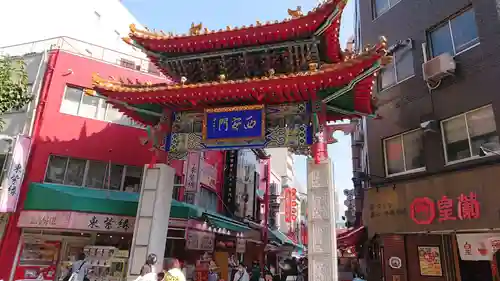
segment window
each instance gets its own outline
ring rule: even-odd
[[[393,137],[384,140],[384,145],[386,168],[386,175],[391,176],[409,172],[415,172],[425,170],[425,164],[423,150],[423,130],[419,129]]]
[[[215,192],[203,187],[200,187],[200,192],[198,196],[198,204],[200,207],[210,211],[217,212],[217,207],[218,197],[216,193]]]
[[[141,127],[141,126],[112,106],[106,103],[104,99],[97,97],[84,94],[83,89],[75,87],[67,86],[61,105],[60,111],[63,113],[101,120],[123,125],[137,127]]]
[[[480,147],[485,144],[499,144],[499,138],[497,133],[493,110],[490,104],[489,105],[451,118],[447,120],[442,121],[442,127],[443,141],[445,148],[445,156],[446,162],[451,162],[471,158],[479,155]]]
[[[180,196],[180,193],[183,186],[182,179],[182,178],[183,177],[176,175],[174,177],[174,185],[172,195],[172,199],[177,200],[179,200]]]
[[[377,18],[390,9],[395,5],[401,1],[402,0],[373,0],[372,4],[373,8],[373,13],[374,18]]]
[[[135,69],[136,66],[134,61],[129,60],[121,58],[120,61],[120,65],[126,68]]]
[[[414,68],[412,52],[412,48],[404,48],[395,52],[393,56],[393,61],[384,68],[381,72],[379,83],[380,90],[383,90],[398,83],[399,83],[408,78],[414,76]]]
[[[139,192],[142,176],[142,167],[128,166],[105,162],[58,156],[51,155],[49,159],[44,182],[78,186],[101,189],[120,190],[131,192]]]
[[[434,57],[446,52],[454,56],[480,43],[479,42],[474,10],[471,8],[454,17],[429,32],[430,47],[431,55]]]

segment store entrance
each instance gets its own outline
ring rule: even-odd
[[[491,264],[489,261],[465,261],[461,259],[459,261],[461,280],[464,281],[497,281],[492,278]]]
[[[68,273],[72,263],[76,261],[79,254],[84,252],[87,257],[88,262],[92,264],[88,277],[91,281],[120,281],[125,280],[129,250],[132,239],[132,234],[105,233],[58,232],[52,231],[45,231],[25,229],[21,241],[19,257],[14,277],[14,280],[19,281],[41,280],[46,281],[61,281]]]

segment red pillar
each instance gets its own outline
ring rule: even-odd
[[[18,205],[15,212],[11,214],[5,229],[3,238],[0,245],[0,280],[9,281],[11,272],[15,267],[14,262],[18,245],[21,238],[21,229],[17,227],[17,223],[26,198],[29,187],[29,180],[32,168],[34,168],[32,159],[36,152],[36,148],[40,130],[43,119],[43,114],[52,78],[56,64],[59,52],[59,50],[48,52],[49,57],[48,58],[47,69],[43,78],[42,90],[40,92],[40,98],[36,109],[35,120],[33,130],[31,147],[23,183],[21,187],[18,203]]]

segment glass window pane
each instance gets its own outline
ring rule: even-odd
[[[473,9],[469,9],[457,17],[451,20],[451,25],[453,40],[455,47],[455,52],[458,53],[466,49],[479,42],[477,27],[475,19],[475,14]]]
[[[399,136],[391,139],[385,140],[386,157],[387,167],[387,174],[393,174],[400,173],[405,171],[404,164],[401,137]]]
[[[71,185],[80,186],[84,183],[83,182],[84,173],[86,165],[86,160],[78,159],[70,159],[68,165],[66,175],[64,180],[64,184]]]
[[[200,207],[206,209],[210,211],[217,212],[217,197],[216,193],[212,191],[205,188],[200,188],[200,190],[198,202]]]
[[[395,84],[396,82],[395,71],[393,63],[386,65],[384,69],[381,72],[380,79],[380,83],[381,89],[385,89]]]
[[[106,178],[104,183],[104,187],[105,189],[116,190],[120,190],[121,186],[122,178],[124,170],[124,166],[122,165],[112,164],[111,166],[111,170],[109,170],[107,166],[106,168],[108,169],[106,172]],[[110,174],[112,175],[109,179],[108,175]]]
[[[127,165],[126,172],[124,183],[124,190],[128,192],[139,192],[141,183],[142,173],[143,170],[142,167],[128,166]]]
[[[405,158],[406,171],[417,169],[425,166],[425,162],[423,150],[423,130],[416,130],[418,131],[411,132],[403,135],[404,156]]]
[[[77,88],[70,87],[66,87],[66,89],[61,105],[61,109],[59,110],[63,113],[72,114],[77,116],[78,112],[80,102],[83,92],[81,89]]]
[[[105,120],[111,122],[118,124],[127,125],[131,125],[131,120],[116,108],[114,107],[110,104],[108,104],[107,107],[106,117]]]
[[[96,118],[97,116],[97,112],[99,105],[99,98],[94,96],[84,95],[80,106],[78,114],[83,117],[92,118]]]
[[[471,155],[465,122],[465,115],[461,115],[446,121],[442,123],[443,130],[446,147],[447,161],[454,161],[471,157]]]
[[[52,183],[58,183],[62,184],[64,180],[64,177],[67,163],[68,159],[67,157],[51,156],[50,155],[48,165],[45,177],[45,182]]]
[[[453,45],[451,37],[449,24],[447,23],[435,29],[430,33],[431,47],[432,56],[435,57],[443,53],[447,52],[453,55],[455,54],[453,50]]]
[[[472,151],[472,155],[478,155],[481,145],[488,143],[492,147],[498,147],[499,140],[498,135],[496,131],[496,125],[493,110],[491,106],[488,106],[472,112],[466,114],[466,118],[468,127],[469,135],[471,139]]]
[[[97,117],[96,118],[100,120],[104,120],[105,118],[106,111],[107,107],[107,104],[104,99],[99,98],[98,109],[97,113]]]
[[[395,59],[396,67],[396,72],[397,82],[399,82],[405,79],[414,75],[414,65],[412,53],[412,49],[403,49],[402,51],[398,52],[397,53],[394,58]]]
[[[387,0],[373,0],[374,6],[374,11],[375,17],[377,17],[379,16],[388,10],[389,10],[390,6],[389,5],[389,1]]]
[[[89,166],[86,179],[85,185],[86,187],[95,188],[103,188],[104,186],[104,179],[106,175],[106,170],[107,164],[106,162],[94,161],[89,161]]]
[[[391,8],[395,5],[401,1],[402,0],[389,0],[389,3]]]

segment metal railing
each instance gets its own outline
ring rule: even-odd
[[[113,64],[130,69],[157,76],[164,77],[156,67],[148,59],[135,56],[107,48],[69,37],[65,36],[61,36],[32,42],[1,47],[0,48],[0,56],[21,56],[32,53],[37,53],[49,50],[57,49],[78,55],[95,59]]]

